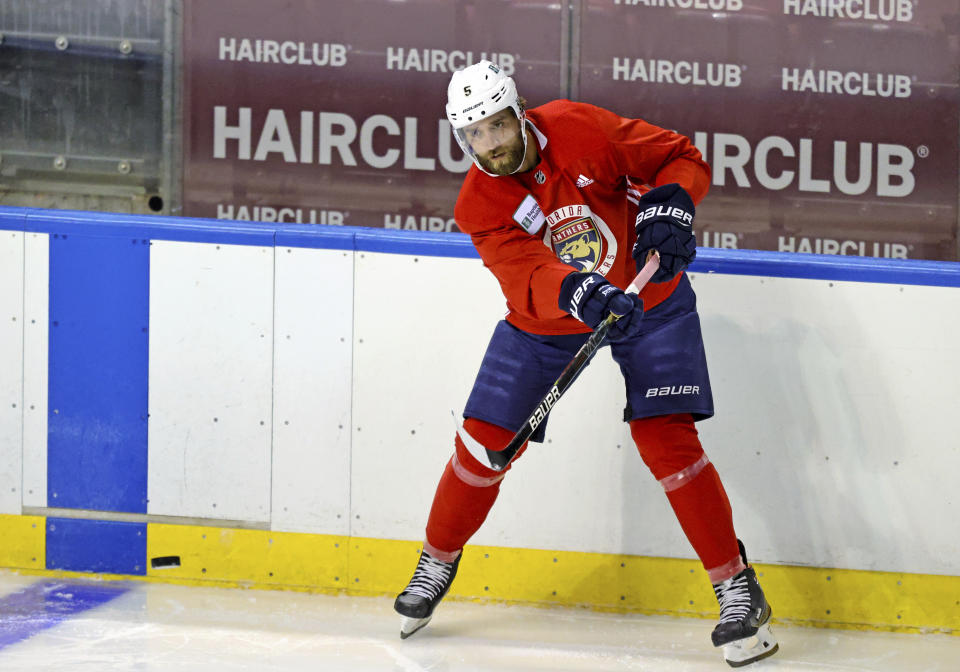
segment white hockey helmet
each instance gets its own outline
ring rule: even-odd
[[[514,80],[508,76],[495,64],[487,60],[482,60],[452,74],[447,93],[446,114],[454,135],[463,152],[471,157],[479,168],[485,173],[493,175],[484,169],[462,130],[475,123],[491,116],[507,108],[511,108],[519,121],[524,145],[524,159],[526,154],[525,114],[521,105]]]

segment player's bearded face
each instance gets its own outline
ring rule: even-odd
[[[487,119],[465,128],[467,138],[481,166],[490,173],[502,176],[513,174],[520,166],[524,157],[524,144],[520,129],[520,123],[511,109],[508,108]]]

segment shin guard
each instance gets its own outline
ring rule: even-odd
[[[732,577],[743,569],[733,525],[731,507],[715,467],[710,463],[701,446],[692,416],[688,414],[675,414],[631,420],[631,434],[645,463],[662,486],[684,532],[714,583]]]
[[[467,450],[461,439],[458,435],[455,439],[455,450],[443,473],[437,488],[427,525],[425,547],[433,557],[450,562],[484,522],[498,495],[501,481],[509,469],[499,472],[482,465]],[[467,417],[462,427],[471,437],[491,450],[502,450],[513,437],[514,433],[493,424]]]

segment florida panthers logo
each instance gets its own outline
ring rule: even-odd
[[[601,249],[599,234],[589,218],[585,218],[568,223],[557,230],[553,230],[553,247],[558,257],[566,264],[577,267],[581,271],[591,271],[596,268]]]
[[[616,256],[617,247],[615,239],[604,222],[592,213],[587,205],[575,205],[556,209],[547,219],[549,226],[544,236],[544,241],[562,261],[582,272],[598,272],[605,275]]]

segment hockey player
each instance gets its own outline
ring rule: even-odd
[[[396,599],[395,610],[403,616],[401,635],[404,639],[426,625],[456,575],[463,547],[485,520],[509,466],[501,471],[484,459],[484,452],[503,449],[587,337],[611,312],[620,316],[609,332],[611,353],[625,376],[627,397],[626,416],[640,455],[663,488],[684,532],[707,572],[720,605],[720,621],[711,636],[730,664],[738,667],[775,653],[777,644],[769,630],[770,609],[734,530],[730,505],[717,472],[702,449],[694,422],[713,415],[713,403],[694,292],[684,271],[695,255],[694,213],[709,186],[709,169],[687,137],[591,105],[558,100],[527,111],[512,79],[486,60],[453,74],[449,84],[446,112],[459,145],[475,162],[464,181],[455,208],[456,224],[471,237],[484,263],[498,279],[507,302],[508,316],[496,326],[465,408],[452,455],[442,475],[428,519],[422,553],[410,583]],[[659,251],[660,267],[638,297],[623,292],[651,250]],[[545,422],[538,427],[531,440],[543,441]]]

